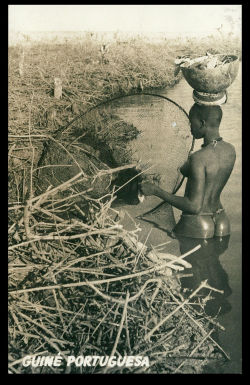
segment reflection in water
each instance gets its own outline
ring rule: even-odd
[[[223,290],[223,294],[213,291],[211,294],[211,298],[206,302],[204,310],[207,315],[213,317],[217,315],[219,316],[227,313],[231,311],[231,305],[227,299],[232,293],[229,283],[228,275],[221,265],[219,258],[227,249],[229,243],[230,235],[222,237],[216,237],[208,239],[203,239],[182,237],[178,237],[181,255],[199,244],[202,245],[200,249],[185,258],[192,265],[192,269],[186,269],[187,273],[191,271],[192,276],[181,278],[181,284],[183,289],[188,289],[192,291],[198,287],[202,281],[207,280],[209,285],[214,288],[221,290]],[[203,373],[224,373],[223,362],[215,361],[205,367]],[[212,336],[215,341],[221,345],[218,330],[214,330]],[[199,292],[202,296],[202,298],[210,294],[210,290],[205,288]]]
[[[221,237],[217,236],[207,239],[186,237],[175,234],[174,238],[178,238],[180,253],[184,254],[198,245],[202,245],[200,249],[185,258],[185,260],[191,264],[192,268],[185,269],[182,274],[186,277],[180,278],[182,288],[188,291],[193,291],[199,287],[202,281],[206,280],[211,287],[223,291],[223,294],[214,291],[210,294],[212,298],[206,302],[205,311],[207,315],[212,316],[227,314],[231,309],[231,305],[227,299],[232,294],[232,290],[229,284],[229,278],[227,273],[222,266],[219,258],[228,248],[230,237],[230,235]],[[166,205],[160,207],[158,211],[151,213],[151,212],[140,215],[137,218],[145,222],[149,223],[155,228],[163,231],[172,237],[173,237],[173,233],[168,230],[168,224],[171,223],[173,228],[175,224],[173,214],[171,217],[172,206],[166,204]],[[208,295],[210,290],[205,288],[199,291],[202,298]],[[166,226],[165,218],[169,222]]]
[[[233,230],[233,243],[228,250],[229,237],[205,239],[179,238],[181,253],[191,249],[199,243],[203,247],[187,259],[193,264],[193,269],[186,269],[187,274],[193,273],[193,278],[182,279],[182,286],[188,288],[197,287],[201,280],[208,279],[208,283],[212,286],[225,291],[224,295],[213,292],[212,294],[215,299],[208,302],[206,309],[207,313],[216,313],[221,306],[220,315],[230,312],[228,298],[232,291],[229,285],[227,274],[221,265],[219,258],[223,260],[230,278],[230,283],[233,289],[233,294],[229,301],[233,304],[232,311],[220,320],[227,330],[219,335],[222,340],[222,345],[226,352],[229,352],[232,360],[225,369],[219,368],[218,373],[241,373],[241,358],[242,354],[241,347],[241,259],[241,175],[241,134],[242,130],[241,113],[241,69],[238,76],[230,88],[228,101],[223,107],[224,117],[221,124],[221,134],[225,140],[233,144],[236,149],[237,156],[234,170],[223,192],[227,210]],[[162,208],[158,212],[143,214],[154,207],[159,201],[152,202],[152,197],[145,199],[143,204],[132,206],[130,212],[131,216],[151,225],[160,230],[154,232],[154,242],[159,244],[165,240],[163,230],[168,241],[172,239],[167,237],[169,228],[175,227],[169,219],[174,214],[169,215]],[[159,116],[162,112],[149,109],[152,115],[149,125],[145,125],[147,130],[146,135],[140,137],[151,144],[154,138],[162,142],[163,152],[156,152],[156,158],[164,160],[163,169],[169,168],[169,151],[165,149],[169,144],[169,137],[165,135],[157,136],[154,129],[154,123],[159,121]],[[153,90],[170,98],[175,101],[188,111],[193,103],[192,89],[183,78],[174,88],[160,91]],[[199,149],[200,144],[198,140],[194,149]],[[175,209],[174,213],[178,219],[179,211]],[[167,191],[172,190],[167,186],[162,186]],[[226,257],[221,255],[227,250]],[[146,232],[150,229],[145,224]],[[146,202],[150,202],[144,209]],[[149,151],[144,151],[148,155]]]
[[[220,263],[219,256],[223,254],[228,247],[230,235],[223,237],[216,237],[209,239],[198,239],[177,236],[179,241],[181,254],[183,254],[197,245],[200,244],[201,248],[189,256],[185,258],[192,266],[191,272],[193,276],[181,278],[181,284],[183,288],[193,290],[197,288],[203,280],[207,280],[209,285],[216,289],[223,290],[224,294],[216,292],[211,293],[213,298],[206,302],[205,311],[207,315],[212,316],[225,314],[231,310],[231,306],[227,299],[232,293],[229,283],[228,275]],[[210,290],[202,288],[201,295],[208,295]],[[186,269],[186,273],[190,273],[190,269]]]

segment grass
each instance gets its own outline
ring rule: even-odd
[[[120,166],[129,168],[129,156],[126,152],[126,143],[137,135],[135,127],[123,126],[122,130],[117,130],[116,121],[108,129],[105,120],[99,127],[88,125],[79,150],[70,148],[69,139],[79,134],[79,121],[75,121],[66,135],[64,129],[78,114],[103,101],[119,96],[159,87],[172,87],[181,77],[174,75],[174,58],[186,54],[203,54],[210,49],[218,52],[240,54],[239,41],[225,37],[208,37],[204,39],[176,39],[153,43],[141,38],[111,41],[108,52],[100,52],[101,43],[90,36],[77,41],[18,44],[9,48],[9,289],[10,293],[9,302],[9,369],[11,373],[65,372],[67,368],[24,368],[20,362],[25,354],[56,354],[60,351],[64,355],[96,354],[105,355],[115,352],[122,354],[146,354],[150,356],[151,365],[149,371],[155,373],[198,373],[209,360],[227,358],[226,354],[211,337],[211,329],[221,327],[216,321],[204,315],[202,302],[198,301],[200,289],[214,290],[205,283],[189,298],[183,297],[178,281],[183,265],[169,256],[165,265],[149,250],[138,242],[137,233],[125,231],[119,223],[119,213],[113,209],[112,175]],[[54,99],[54,77],[62,78],[63,90],[61,99]],[[46,143],[54,143],[45,163],[38,164]],[[61,167],[62,178],[52,179],[44,170],[52,170]],[[98,372],[98,368],[73,368],[71,372]],[[116,164],[108,162],[106,149],[111,149],[111,155],[120,161]],[[42,191],[37,189],[48,178]],[[39,166],[43,179],[36,173]],[[103,199],[103,187],[107,195]],[[113,373],[121,370],[113,367]],[[64,171],[70,166],[71,172]],[[195,343],[191,345],[191,336]]]
[[[100,53],[101,43],[91,38],[81,40],[77,43],[34,43],[28,46],[17,45],[9,48],[9,102],[11,106],[11,113],[9,119],[9,130],[13,133],[27,132],[28,124],[28,109],[32,99],[32,126],[33,130],[47,127],[49,114],[52,107],[56,116],[56,124],[62,125],[68,122],[78,111],[96,104],[101,101],[117,96],[136,92],[141,86],[145,89],[160,87],[172,87],[181,77],[174,77],[174,60],[177,56],[187,54],[205,54],[207,50],[215,52],[240,54],[240,41],[228,40],[227,36],[218,38],[211,36],[205,39],[165,40],[157,44],[141,39],[131,39],[125,42],[115,41],[111,43],[106,53]],[[61,77],[63,85],[63,96],[60,101],[53,98],[54,77]],[[23,75],[19,76],[19,61],[23,62]]]
[[[25,134],[54,135],[57,130],[61,130],[82,112],[101,102],[120,96],[154,88],[171,87],[180,80],[181,74],[175,75],[174,59],[180,55],[205,54],[207,50],[211,52],[234,53],[240,55],[240,41],[229,36],[210,36],[200,39],[191,38],[163,40],[158,43],[154,43],[142,38],[131,38],[124,41],[118,38],[111,41],[107,52],[101,53],[102,43],[96,39],[92,33],[76,40],[35,42],[19,43],[9,48],[9,134],[19,135],[18,145],[12,148],[12,155],[9,169],[15,173],[10,178],[19,182],[17,173],[22,168],[27,173],[34,155],[33,163],[37,163],[43,148],[42,143],[38,144],[32,156],[26,143],[22,143],[20,135]],[[116,142],[119,139],[114,129],[111,136],[99,137],[101,145],[111,148],[114,154],[118,148],[118,159],[121,146]],[[62,99],[54,99],[54,80],[57,76],[62,79]],[[98,143],[95,136],[94,142]]]

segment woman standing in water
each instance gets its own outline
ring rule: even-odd
[[[181,173],[187,178],[187,182],[184,197],[177,196],[167,192],[156,185],[146,182],[141,185],[143,195],[155,195],[178,209],[182,210],[181,218],[173,230],[180,243],[181,254],[198,244],[202,246],[197,252],[190,256],[189,260],[193,267],[193,276],[191,280],[187,280],[182,282],[185,287],[196,288],[202,280],[208,279],[208,283],[219,289],[224,290],[226,296],[231,294],[226,273],[221,266],[218,257],[228,246],[230,230],[230,223],[220,200],[221,193],[228,180],[233,169],[236,157],[234,146],[224,141],[219,132],[219,128],[222,117],[222,111],[219,105],[200,105],[195,102],[189,113],[191,132],[195,139],[204,139],[200,150],[193,153],[180,169]]]
[[[222,117],[222,111],[220,106],[211,106],[199,105],[195,103],[192,107],[189,113],[189,118],[191,126],[191,132],[195,139],[199,139],[203,138],[203,144],[201,149],[190,156],[188,160],[180,169],[181,173],[187,178],[187,182],[184,197],[177,196],[165,191],[158,186],[147,182],[142,184],[141,188],[144,195],[154,195],[162,199],[178,209],[182,210],[182,215],[180,220],[174,229],[174,234],[195,238],[200,238],[207,239],[216,236],[224,236],[230,234],[230,228],[229,221],[221,204],[220,197],[222,191],[233,169],[236,157],[235,150],[231,144],[224,142],[219,133],[219,127]]]

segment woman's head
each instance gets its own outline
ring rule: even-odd
[[[204,137],[206,130],[218,130],[222,117],[222,110],[220,106],[216,105],[206,106],[208,105],[200,105],[196,103],[190,108],[189,114],[189,118],[191,126],[191,132],[193,136],[197,139]]]

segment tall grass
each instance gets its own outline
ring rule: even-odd
[[[236,39],[229,40],[225,37],[208,36],[210,37],[199,39],[192,38],[165,40],[156,44],[141,38],[132,38],[126,41],[119,40],[110,42],[108,49],[101,51],[102,43],[90,37],[84,39],[77,42],[70,41],[63,43],[52,42],[44,43],[32,43],[28,45],[17,45],[9,48],[9,104],[10,108],[9,121],[9,130],[13,133],[27,132],[28,124],[28,108],[32,97],[32,130],[45,128],[47,123],[46,119],[48,110],[54,108],[56,112],[57,124],[65,124],[76,113],[83,108],[96,104],[101,101],[117,96],[136,92],[142,88],[147,89],[158,87],[170,87],[180,80],[180,75],[174,76],[174,60],[178,55],[203,54],[208,50],[216,52],[240,54],[240,42]],[[61,100],[54,100],[53,95],[54,77],[61,77],[63,84],[63,96]],[[23,76],[19,75],[19,63],[23,59]]]
[[[91,35],[76,41],[30,42],[9,47],[9,220],[10,300],[9,304],[10,373],[22,373],[21,358],[27,353],[66,354],[107,354],[118,349],[122,353],[139,353],[144,350],[152,355],[153,366],[148,372],[200,372],[208,357],[215,359],[227,356],[211,337],[211,327],[219,327],[216,322],[204,316],[202,302],[196,302],[196,309],[192,308],[188,298],[186,302],[176,284],[178,268],[173,261],[176,257],[168,255],[167,260],[170,276],[155,273],[155,266],[160,260],[149,260],[149,250],[142,249],[134,233],[124,231],[119,223],[119,213],[111,209],[113,194],[107,202],[92,197],[88,188],[103,177],[109,186],[112,171],[102,161],[94,163],[96,174],[86,175],[85,169],[61,185],[49,187],[46,193],[37,195],[34,184],[34,174],[45,142],[81,112],[98,103],[116,96],[137,92],[143,88],[170,87],[180,80],[180,75],[174,76],[174,60],[178,55],[202,54],[211,49],[215,52],[240,54],[239,40],[220,38],[164,40],[155,44],[143,38],[120,39],[112,40],[107,48]],[[121,133],[114,130],[111,135],[104,130],[99,136],[102,142],[106,137],[112,149],[124,143]],[[54,99],[54,77],[62,78],[63,90],[62,99]],[[77,209],[80,220],[65,217],[65,212]],[[85,191],[78,191],[75,179],[81,177],[80,182],[88,186]],[[79,195],[84,208],[77,206]],[[120,313],[124,307],[125,323]],[[165,363],[167,356],[171,362],[169,366]],[[37,372],[37,370],[30,368],[25,372]],[[126,291],[130,291],[131,298],[126,297]],[[196,344],[190,342],[194,335]],[[65,191],[66,196],[56,195]],[[116,217],[110,216],[110,210]]]
[[[50,135],[67,124],[81,112],[103,101],[119,96],[159,87],[171,87],[180,80],[181,74],[175,75],[174,59],[181,55],[204,54],[208,51],[216,53],[235,53],[240,56],[240,43],[239,39],[221,35],[202,38],[189,38],[163,39],[157,43],[142,37],[123,39],[118,35],[104,45],[102,41],[97,40],[94,34],[88,33],[81,37],[71,40],[63,39],[55,39],[51,41],[33,42],[28,38],[23,42],[9,47],[9,133],[19,136],[23,134],[37,134]],[[12,149],[14,155],[9,165],[10,171],[15,173],[10,177],[19,179],[15,171],[29,167],[33,155],[36,164],[42,150],[42,143],[36,147],[35,154],[32,154],[27,146],[27,142],[23,143],[19,141],[19,145]],[[54,77],[61,77],[63,86],[61,99],[54,99]],[[114,131],[113,138],[109,136],[109,144],[112,149],[116,147],[117,139]]]

